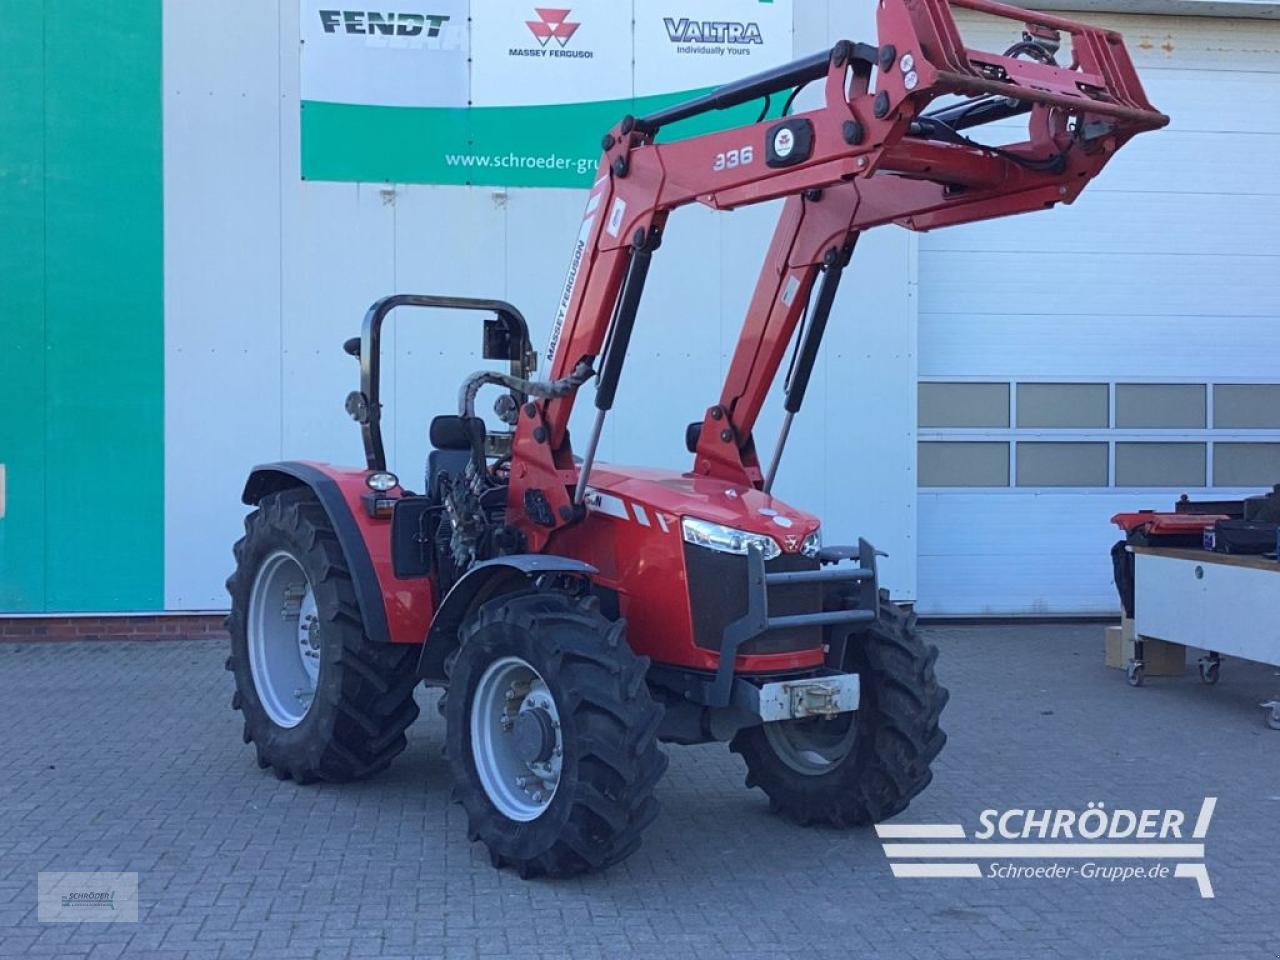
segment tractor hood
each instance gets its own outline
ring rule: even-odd
[[[660,527],[676,527],[682,517],[693,517],[729,527],[772,537],[786,554],[799,552],[806,537],[820,527],[819,519],[754,488],[734,485],[720,480],[642,467],[626,467],[598,464],[592,472],[591,489],[604,496],[594,508],[607,512],[631,510],[639,523],[651,522]],[[637,504],[644,508],[644,516],[634,508]]]

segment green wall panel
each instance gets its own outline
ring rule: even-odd
[[[5,464],[7,496],[4,519],[0,519],[0,610],[42,610],[45,594],[44,515],[45,511],[44,416],[44,120],[42,39],[44,16],[41,4],[6,4],[0,27],[0,365],[0,462]]]
[[[42,297],[13,310],[5,301],[5,328],[18,327],[39,348],[41,373],[19,372],[32,387],[27,399],[44,407],[39,420],[5,424],[5,449],[13,444],[15,462],[42,464],[43,491],[19,494],[26,469],[9,466],[10,506],[1,524],[4,584],[28,582],[21,567],[40,556],[42,591],[2,597],[0,608],[55,611],[153,610],[163,607],[163,179],[161,131],[161,13],[159,0],[121,0],[104,19],[99,5],[75,0],[28,6],[45,21],[21,32],[10,20],[1,26],[5,46],[43,36],[41,69],[20,72],[17,99],[42,102],[42,226],[38,243],[0,239],[0,256],[19,259],[20,284],[39,276]],[[43,515],[38,535],[28,514],[37,505]],[[19,190],[12,199],[6,180],[4,203],[25,204]],[[96,23],[94,31],[66,29],[66,24]]]

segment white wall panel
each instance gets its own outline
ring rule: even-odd
[[[1158,253],[1070,253],[1058,255],[1042,250],[1039,263],[1020,253],[930,251],[926,260],[929,272],[921,290],[921,314],[949,312],[980,316],[1026,312],[1031,306],[1044,316],[1072,317],[1080,313],[1109,314],[1116,317],[1209,316],[1270,317],[1280,315],[1280,285],[1258,283],[1258,278],[1280,276],[1280,253],[1237,258],[1206,251],[1198,255],[1173,257]]]
[[[238,503],[248,463],[279,458],[282,443],[280,297],[281,276],[279,35],[275,16],[262,17],[260,5],[250,0],[231,0],[217,6],[165,3],[163,33],[165,284],[165,450],[165,606],[177,609],[221,608],[226,604],[222,581],[232,568],[230,545],[240,535]],[[226,30],[229,22],[255,23],[253,31]]]
[[[417,185],[399,186],[395,198],[395,291],[503,300],[506,292],[506,259],[503,238],[506,228],[506,192],[483,188],[454,188]],[[398,310],[388,324],[382,355],[396,373],[393,391],[386,392],[385,432],[389,464],[419,485],[428,448],[427,427],[433,415],[456,412],[458,387],[468,374],[487,365],[482,359],[482,315],[463,311],[429,311],[411,308]],[[495,393],[486,389],[479,397],[478,413],[488,414]]]
[[[1118,610],[1119,602],[1113,585],[1109,549],[1122,535],[1108,520],[1116,513],[1134,508],[1132,495],[1032,495],[1017,493],[936,494],[920,492],[920,612],[927,614],[973,615],[1103,613]]]
[[[293,190],[292,215],[284,221],[282,308],[281,312],[282,454],[286,459],[306,459],[359,464],[363,456],[359,432],[343,407],[347,393],[359,386],[359,363],[340,348],[346,339],[360,334],[362,316],[369,305],[395,287],[394,209],[377,185],[308,182]],[[395,366],[388,363],[384,378],[385,396],[395,397]]]
[[[1022,5],[1029,9],[1073,11],[1087,12],[1089,20],[1097,16],[1097,11],[1129,13],[1164,14],[1180,16],[1219,17],[1280,18],[1280,4],[1269,0],[1026,0]]]
[[[1280,273],[1280,186],[1267,167],[1280,142],[1280,26],[1270,22],[1089,15],[1125,34],[1153,103],[1172,116],[1171,128],[1136,138],[1072,207],[928,234],[921,239],[920,375],[944,379],[1195,380],[1240,379],[1276,380],[1280,373],[1280,291],[1269,279]],[[1107,519],[1119,510],[1171,506],[1175,495],[1163,490],[1038,494],[1024,491],[921,494],[920,606],[930,613],[1070,613],[1112,611],[1117,607],[1107,549],[1119,536]],[[998,46],[986,24],[966,32],[971,42]]]
[[[718,401],[722,385],[720,354],[731,351],[735,334],[722,332],[722,237],[717,220],[721,215],[700,207],[677,210],[669,219],[661,248],[655,253],[624,369],[601,451],[601,458],[617,463],[688,469],[692,459],[683,442],[688,423],[701,420],[707,408]],[[734,265],[739,283],[754,271],[749,259]],[[580,406],[595,408],[590,386],[584,390]],[[585,422],[578,436],[578,447],[585,445]]]
[[[1014,313],[984,316],[978,324],[970,313],[933,313],[920,317],[921,375],[942,378],[1024,377],[1110,380],[1163,378],[1190,379],[1208,376],[1274,381],[1280,369],[1280,326],[1275,315],[1254,317],[1166,315],[1119,319],[1116,315],[1054,315]],[[1152,362],[1152,345],[1159,344],[1158,361]]]
[[[395,208],[384,185],[305,182],[299,178],[300,120],[298,110],[300,62],[300,24],[294,5],[280,4],[280,157],[279,161],[281,252],[280,366],[282,379],[281,456],[288,459],[310,459],[342,463],[361,463],[363,454],[359,433],[343,407],[346,395],[358,385],[358,363],[340,348],[346,339],[359,334],[361,320],[368,305],[394,288]],[[383,375],[388,397],[394,394],[395,368],[389,364]]]
[[[1136,510],[1143,495],[1171,501],[1175,496],[1163,490],[1145,494],[1123,491],[1086,494],[964,493],[920,491],[919,598],[917,609],[924,615],[1113,615],[1120,607],[1112,576],[1110,547],[1124,535],[1109,521],[1114,514]],[[1222,490],[1222,496],[1255,495],[1257,490]]]
[[[1084,194],[1075,204],[1032,214],[977,223],[939,231],[924,238],[922,248],[930,252],[1014,253],[1024,256],[1104,253],[1126,255],[1141,251],[1144,255],[1221,256],[1236,259],[1280,255],[1275,245],[1280,221],[1280,189],[1270,195],[1195,193],[1178,195],[1174,202],[1166,192],[1110,191]],[[1038,274],[1034,260],[1023,273]],[[1114,164],[1122,166],[1126,155],[1121,153]],[[1256,265],[1263,270],[1275,264],[1264,262]],[[1068,304],[1076,298],[1062,297]]]

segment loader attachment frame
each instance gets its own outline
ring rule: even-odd
[[[706,410],[701,427],[692,429],[695,474],[767,490],[781,447],[766,472],[757,458],[752,428],[819,278],[826,274],[816,316],[788,385],[787,426],[799,408],[840,277],[862,231],[891,223],[921,231],[1038,210],[1073,201],[1130,138],[1169,122],[1147,99],[1119,33],[989,0],[879,0],[877,46],[841,41],[831,49],[727,85],[696,99],[638,118],[627,116],[603,137],[604,151],[588,201],[547,350],[553,380],[604,355],[596,397],[597,416],[581,463],[575,461],[566,430],[576,393],[526,404],[518,422],[514,447],[520,465],[509,490],[510,516],[528,536],[531,549],[542,549],[556,529],[580,519],[597,440],[614,396],[651,258],[659,246],[670,211],[695,202],[720,210],[786,199],[719,399]],[[658,142],[657,136],[672,123],[822,82],[825,102],[818,108],[674,142]],[[1010,20],[1023,37],[1002,54],[975,50],[965,45],[951,11],[958,7]],[[989,143],[970,138],[976,127],[1025,116],[1025,130],[1011,142]],[[531,499],[551,507],[535,522],[524,511]]]

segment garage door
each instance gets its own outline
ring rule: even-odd
[[[1184,491],[1194,497],[1239,496],[1280,481],[1280,180],[1275,166],[1280,144],[1280,24],[1261,20],[1114,16],[1086,15],[1125,34],[1153,102],[1174,118],[1169,129],[1137,138],[1072,207],[922,236],[920,249],[919,608],[934,614],[1082,614],[1117,610],[1107,550],[1118,534],[1107,521],[1117,511],[1168,506]],[[964,20],[969,45],[992,49],[1010,40],[1005,22]]]

